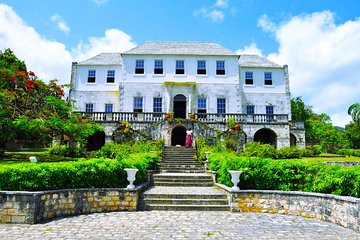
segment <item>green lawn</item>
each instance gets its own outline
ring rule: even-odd
[[[312,161],[331,162],[338,162],[345,161],[352,162],[356,162],[360,161],[360,157],[350,156],[340,156],[336,154],[325,153],[321,153],[319,157],[307,157],[301,158],[302,160],[307,161]],[[290,158],[289,160],[291,160]]]
[[[73,158],[60,156],[50,155],[47,151],[47,149],[24,149],[20,152],[5,152],[4,158],[0,159],[0,170],[7,167],[12,166],[14,166],[20,163],[28,163],[30,167],[31,164],[36,164],[30,162],[29,157],[34,156],[36,157],[39,163],[50,162],[56,162],[73,161],[77,161],[81,158]]]

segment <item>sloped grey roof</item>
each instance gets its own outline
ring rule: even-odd
[[[78,63],[78,65],[122,65],[122,58],[121,53],[102,53],[93,57]]]
[[[241,54],[239,59],[239,63],[241,67],[260,67],[279,68],[283,68],[282,66],[271,61],[265,58],[261,57],[257,55],[247,54]]]
[[[124,54],[145,55],[202,55],[213,56],[217,55],[224,56],[239,56],[239,55],[224,47],[216,43],[210,42],[156,42],[152,41],[150,42],[146,42],[124,53]]]

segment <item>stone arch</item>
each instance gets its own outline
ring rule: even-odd
[[[178,94],[174,96],[173,100],[173,104],[174,118],[181,118],[185,119],[186,117],[186,97],[182,94]]]
[[[290,146],[297,146],[297,138],[294,134],[290,133]]]
[[[88,137],[86,143],[86,147],[87,151],[91,151],[98,150],[103,146],[105,145],[105,138],[106,136],[104,131],[96,131],[94,134]]]
[[[276,134],[273,130],[265,128],[262,128],[256,132],[254,136],[254,140],[255,142],[259,142],[264,144],[268,144],[273,145],[276,149],[277,145],[277,136]]]
[[[186,133],[186,127],[182,125],[178,125],[174,127],[171,132],[171,145],[174,146],[179,145],[183,146],[185,145]]]

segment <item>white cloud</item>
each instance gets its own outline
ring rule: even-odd
[[[60,30],[67,34],[70,30],[70,28],[62,17],[58,15],[54,15],[51,17],[51,21],[55,23]]]
[[[79,43],[77,47],[72,50],[73,56],[79,61],[84,60],[95,55],[105,52],[123,52],[129,50],[137,45],[132,41],[131,36],[122,31],[115,29],[109,29],[105,31],[105,37],[93,37],[89,38],[87,43]]]
[[[214,5],[214,6],[223,8],[227,8],[228,6],[228,0],[217,0],[215,4]]]
[[[121,52],[129,49],[136,45],[132,42],[131,37],[122,31],[115,29],[105,30],[105,37],[91,37],[85,43],[81,43],[74,49],[71,52],[66,49],[65,45],[59,42],[46,39],[37,33],[35,29],[24,22],[11,7],[5,4],[0,4],[0,49],[11,48],[18,58],[24,60],[29,70],[33,71],[42,79],[46,81],[53,79],[59,79],[61,83],[70,83],[71,65],[71,61],[80,61],[103,52]]]
[[[55,41],[51,41],[39,35],[35,29],[25,23],[16,13],[12,8],[4,4],[0,4],[0,49],[11,48],[17,56],[19,58],[24,60],[28,67],[28,69],[33,71],[40,77],[45,80],[48,80],[56,78],[63,82],[68,82],[70,75],[70,70],[72,58],[70,54],[66,49],[65,45]]]
[[[265,14],[264,14],[258,19],[257,24],[257,26],[262,28],[265,31],[271,32],[275,32],[277,29],[276,23],[275,25],[274,23],[270,21],[269,17]]]
[[[333,122],[343,127],[350,120],[346,113],[348,106],[355,102],[360,102],[360,51],[358,51],[360,40],[360,19],[350,20],[341,24],[336,25],[334,19],[334,13],[326,11],[309,14],[303,14],[293,17],[288,21],[277,26],[265,17],[260,17],[258,25],[267,31],[273,31],[279,44],[278,52],[268,55],[269,59],[280,64],[288,64],[290,73],[290,85],[293,96],[302,96],[306,103],[313,106],[315,111],[319,113],[325,112],[329,115],[334,117]]]
[[[251,43],[250,45],[246,46],[242,49],[240,49],[236,50],[236,53],[239,54],[254,54],[256,55],[263,56],[262,51],[261,49],[257,48],[257,47],[256,43]]]
[[[99,6],[104,4],[107,3],[108,0],[90,0],[93,2],[97,5]]]
[[[223,21],[225,16],[223,12],[219,10],[211,10],[207,8],[202,8],[195,11],[194,12],[194,16],[200,16],[202,17],[211,19],[214,22],[221,22]]]
[[[198,16],[205,18],[211,19],[212,22],[222,22],[225,18],[225,13],[224,11],[227,7],[228,9],[228,0],[216,0],[215,4],[209,7],[205,7],[198,9],[193,12],[193,15],[197,17]],[[231,12],[235,11],[235,9],[232,9]]]

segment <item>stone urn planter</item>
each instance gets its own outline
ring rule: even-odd
[[[194,120],[195,118],[195,114],[193,113],[189,113],[191,114],[188,114],[189,119]]]
[[[171,119],[172,117],[172,113],[165,113],[165,119]]]
[[[129,182],[129,186],[128,184],[127,189],[134,189],[135,187],[136,186],[132,183],[134,182],[136,178],[136,174],[138,170],[139,169],[133,168],[125,168],[124,170],[126,171],[127,175],[127,179]]]
[[[240,176],[242,172],[242,171],[233,170],[229,170],[229,172],[231,175],[231,180],[233,184],[233,187],[230,189],[233,191],[238,191],[241,189],[237,186],[240,181]]]

